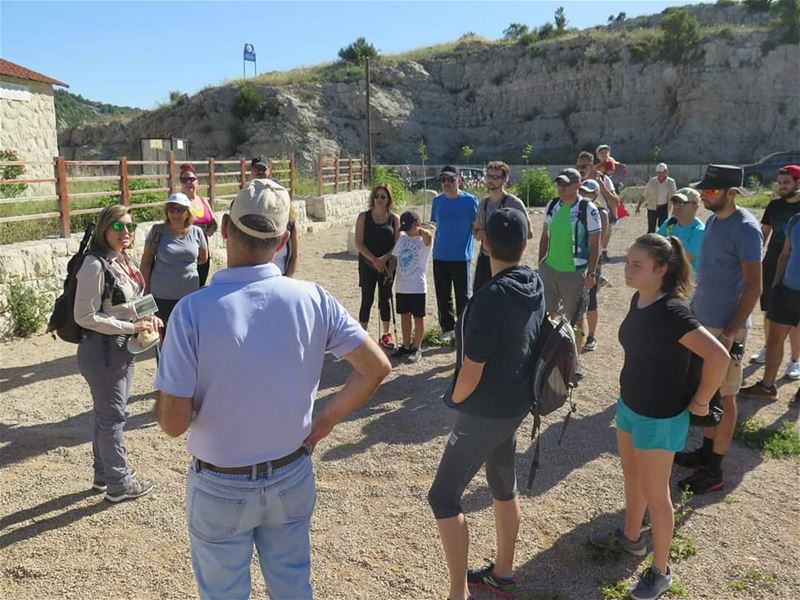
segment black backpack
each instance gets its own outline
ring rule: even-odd
[[[95,224],[91,222],[86,225],[85,232],[79,246],[79,250],[71,257],[67,265],[67,274],[63,284],[63,293],[54,301],[54,308],[48,323],[47,332],[54,332],[62,340],[71,343],[80,343],[82,328],[74,321],[74,304],[77,285],[77,274],[81,267],[86,256],[90,254],[100,260],[103,266],[104,274],[103,298],[111,297],[116,281],[105,258],[95,253],[86,251],[95,228]]]
[[[572,399],[578,352],[575,342],[574,332],[568,320],[560,315],[554,323],[546,313],[531,355],[534,361],[531,384],[531,411],[534,421],[531,433],[532,441],[541,429],[541,417],[552,413],[568,403],[569,407],[558,443],[560,444],[571,416],[578,409]],[[541,435],[536,441],[527,486],[531,488],[539,462],[539,450]]]

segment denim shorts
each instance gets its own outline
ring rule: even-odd
[[[619,398],[616,407],[616,422],[617,428],[631,435],[634,449],[643,450],[653,450],[657,449],[675,452],[683,450],[688,434],[690,422],[690,415],[687,409],[675,417],[667,418],[654,418],[641,415],[632,410]]]

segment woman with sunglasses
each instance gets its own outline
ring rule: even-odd
[[[206,241],[216,232],[218,225],[211,207],[207,200],[198,193],[198,177],[191,164],[187,163],[180,166],[180,174],[181,192],[187,196],[192,203],[190,210],[193,216],[193,224],[201,229],[205,235]],[[208,277],[210,265],[210,252],[208,259],[198,263],[199,286],[203,287],[206,283]]]
[[[100,213],[91,246],[77,274],[77,285],[74,303],[74,320],[83,329],[77,353],[79,370],[89,386],[93,402],[94,415],[93,454],[94,477],[92,489],[106,493],[105,498],[112,502],[137,498],[150,492],[154,485],[152,481],[139,478],[127,463],[123,431],[126,420],[126,405],[131,393],[134,373],[134,356],[126,349],[129,337],[142,331],[152,333],[161,323],[153,316],[136,321],[133,301],[141,298],[145,286],[144,277],[125,252],[133,245],[135,225],[126,207],[112,204]]]
[[[390,331],[390,299],[393,281],[391,273],[390,263],[393,259],[392,250],[399,237],[399,217],[391,211],[393,201],[390,189],[386,185],[380,184],[373,189],[370,198],[370,209],[359,214],[356,224],[355,245],[359,252],[359,286],[361,290],[361,304],[359,314],[359,321],[364,329],[368,329],[369,318],[374,299],[376,284],[378,287],[378,304],[382,327],[379,342],[383,348],[393,348],[395,343]]]
[[[146,239],[141,261],[141,268],[145,283],[145,292],[152,293],[158,306],[158,317],[163,321],[165,330],[173,308],[181,298],[200,288],[199,265],[208,261],[209,254],[206,237],[201,229],[193,223],[192,201],[184,193],[177,193],[170,196],[164,208],[165,219],[163,224],[154,225]]]

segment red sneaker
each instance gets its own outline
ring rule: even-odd
[[[387,349],[395,349],[395,344],[394,339],[391,333],[386,333],[381,336],[379,340],[379,345]]]

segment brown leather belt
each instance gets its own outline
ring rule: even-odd
[[[220,467],[201,460],[197,459],[198,470],[204,469],[209,471],[227,474],[252,474],[254,466],[257,474],[267,473],[272,470],[288,465],[307,453],[307,449],[302,446],[290,454],[280,458],[270,461],[259,463],[255,465],[238,467]]]

